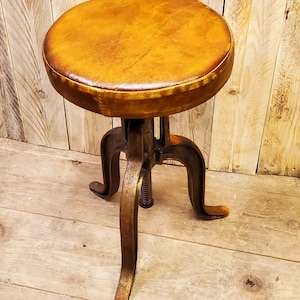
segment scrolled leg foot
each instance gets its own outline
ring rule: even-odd
[[[103,137],[101,143],[101,156],[102,164],[103,180],[103,184],[97,181],[91,182],[89,186],[90,190],[98,196],[104,199],[107,199],[113,195],[118,191],[120,181],[119,158],[121,151],[126,152],[127,146],[127,142],[123,136],[122,128],[114,128],[106,133]]]
[[[205,187],[205,163],[202,155],[200,151],[196,145],[190,140],[184,137],[174,135],[170,135],[169,141],[167,146],[163,150],[163,159],[171,159],[179,161],[184,164],[187,169],[188,177],[188,183],[190,200],[196,214],[202,219],[207,220],[211,220],[225,217],[229,215],[229,209],[225,206],[211,206],[205,205],[204,199]]]

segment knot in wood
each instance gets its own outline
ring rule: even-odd
[[[229,88],[228,92],[229,94],[234,96],[235,95],[239,94],[239,90],[236,88]]]
[[[299,229],[300,227],[299,221],[298,223],[296,220],[290,220],[288,223],[289,227],[290,227],[294,229]]]
[[[243,289],[244,289],[249,292],[253,292],[253,293],[257,292],[261,290],[263,286],[262,281],[257,277],[253,275],[247,275],[242,278],[242,283]]]
[[[46,99],[47,96],[45,92],[41,89],[35,89],[36,94],[37,94],[40,99]]]
[[[76,160],[72,160],[72,164],[76,166],[81,164],[81,161]]]

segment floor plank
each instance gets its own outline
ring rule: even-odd
[[[5,282],[0,282],[0,296],[2,300],[31,300],[35,299],[52,300],[83,300],[79,298],[75,298],[67,295],[47,292],[34,289],[20,286]]]
[[[181,167],[164,165],[154,167],[153,178],[153,192],[156,203],[154,207],[148,210],[139,209],[139,228],[142,232],[230,249],[282,258],[289,260],[299,261],[300,253],[300,207],[299,203],[300,195],[300,179],[275,176],[248,176],[244,175],[213,172],[207,172],[206,201],[211,204],[226,204],[232,209],[229,218],[212,222],[205,222],[197,220],[189,203],[187,187],[186,170]],[[30,147],[18,152],[11,147],[0,151],[2,179],[4,183],[0,189],[7,196],[0,202],[2,207],[93,223],[101,222],[102,225],[118,228],[119,192],[110,202],[104,201],[94,196],[87,188],[89,182],[100,176],[99,158],[74,152],[63,152],[46,148]],[[38,199],[40,205],[32,205],[31,199]],[[121,171],[124,171],[125,163],[121,163]],[[165,226],[156,226],[162,222]],[[22,147],[29,146],[23,143]],[[61,154],[56,156],[57,151]]]
[[[183,167],[163,165],[154,167],[153,182],[155,205],[147,210],[139,209],[139,250],[137,275],[131,299],[300,299],[300,178],[273,176],[257,176],[212,172],[207,172],[206,201],[210,204],[226,204],[232,209],[229,218],[210,222],[197,220],[188,199],[186,172]],[[47,299],[112,299],[118,279],[120,266],[119,226],[119,192],[109,201],[102,200],[93,195],[87,188],[89,182],[102,177],[99,157],[68,151],[63,151],[0,139],[0,248],[1,252],[0,285],[0,299],[20,299],[20,292],[24,299],[42,298]],[[124,171],[125,162],[121,162],[121,177]]]
[[[43,216],[2,209],[1,214],[1,222],[5,232],[1,246],[1,253],[2,259],[0,273],[1,278],[6,282],[50,292],[63,294],[84,299],[111,299],[116,288],[120,266],[119,230],[97,225]]]
[[[300,298],[299,283],[299,276],[294,276],[299,273],[299,264],[271,258],[196,244],[160,238],[153,236],[144,240],[142,235],[140,239],[140,249],[142,253],[139,257],[137,274],[133,294],[133,299],[166,299],[170,300],[189,299],[232,299],[236,300],[269,299],[296,299]]]
[[[2,241],[1,254],[2,258],[0,274],[2,281],[21,286],[25,286],[42,291],[48,291],[52,293],[62,294],[81,299],[113,299],[118,277],[120,265],[120,254],[118,229],[97,225],[1,209],[1,224],[4,224],[5,234]],[[139,255],[136,279],[131,299],[199,299],[200,294],[205,299],[237,299],[234,295],[239,295],[240,299],[251,299],[256,293],[265,299],[298,299],[300,292],[298,291],[299,277],[294,276],[298,269],[298,265],[287,261],[192,243],[145,234],[139,234]]]

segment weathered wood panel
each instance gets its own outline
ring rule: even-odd
[[[228,218],[210,222],[198,220],[188,202],[187,181],[184,168],[164,165],[156,167],[153,172],[155,205],[149,209],[139,209],[139,248],[136,279],[130,299],[200,299],[235,299],[281,299],[298,300],[300,296],[299,282],[300,274],[300,229],[299,222],[300,204],[299,179],[279,176],[249,176],[208,171],[206,199],[210,204],[221,203],[229,205],[232,211]],[[15,299],[113,299],[120,271],[119,204],[119,193],[110,201],[101,200],[88,190],[87,186],[99,169],[97,157],[70,151],[64,151],[0,139],[0,251],[0,299],[8,300]],[[121,162],[121,169],[123,177],[125,162]]]
[[[218,95],[215,103],[214,120],[212,135],[212,142],[209,167],[212,169],[254,174],[256,170],[261,140],[268,104],[270,91],[282,24],[284,16],[286,1],[279,0],[270,2],[257,0],[249,1],[226,0],[225,16],[232,28],[236,42],[236,51],[235,64],[232,76],[225,88]]]
[[[22,141],[26,140],[25,139],[24,131],[22,122],[21,115],[17,93],[15,86],[15,83],[12,72],[12,66],[11,61],[9,55],[9,46],[6,32],[5,28],[3,11],[2,7],[2,3],[0,1],[0,136]]]
[[[104,300],[113,299],[117,283],[120,264],[119,233],[117,229],[94,224],[85,223],[72,220],[53,218],[10,210],[1,209],[2,216],[1,220],[7,227],[5,246],[2,250],[2,266],[0,272],[1,282],[9,281],[15,288],[15,294],[20,291],[19,287],[29,287],[36,291],[47,291],[53,294],[53,299],[57,299],[60,294],[77,299]],[[203,299],[241,299],[245,300],[258,299],[282,299],[297,300],[299,296],[298,281],[298,263],[282,260],[198,244],[146,234],[139,234],[139,253],[137,265],[137,272],[132,292],[131,299],[164,299],[168,300],[183,299]],[[10,300],[0,290],[1,299]]]
[[[225,2],[224,0],[209,0],[205,1],[201,1],[206,4],[216,11],[220,14],[222,15],[223,13]]]
[[[57,294],[50,292],[42,291],[34,289],[30,287],[25,287],[13,285],[11,282],[5,282],[1,281],[0,284],[0,296],[2,300],[31,300],[35,299],[52,300],[82,300],[77,298],[76,298],[62,294]]]
[[[83,2],[85,2],[85,0],[79,1],[81,0],[63,0],[65,1],[57,0],[52,0],[52,9],[54,20],[55,20],[61,15],[68,10],[74,6]]]
[[[286,15],[282,32],[282,36],[272,89],[271,99],[265,126],[261,153],[258,172],[266,174],[276,174],[300,177],[300,80],[300,0],[291,0],[287,2]]]
[[[50,1],[33,1],[19,0],[17,1],[1,0],[4,14],[4,19],[7,30],[10,51],[12,58],[13,68],[13,72],[22,115],[25,137],[28,142],[38,144],[65,149],[68,149],[68,143],[64,109],[62,98],[58,98],[50,84],[46,74],[41,55],[43,39],[47,29],[51,26],[52,22]]]

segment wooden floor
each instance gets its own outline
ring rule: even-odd
[[[230,217],[214,221],[202,221],[196,219],[188,199],[186,173],[184,167],[164,165],[154,167],[153,184],[155,205],[147,210],[139,208],[139,251],[136,277],[131,299],[189,299],[286,299],[300,299],[300,178],[264,176],[251,176],[212,172],[207,172],[206,200],[208,204],[224,204],[231,208]],[[101,178],[100,157],[45,148],[7,140],[0,138],[0,300],[63,299],[113,299],[119,276],[120,266],[119,223],[118,218],[120,192],[110,201],[100,200],[89,191],[88,182]],[[122,162],[122,174],[126,165]]]

